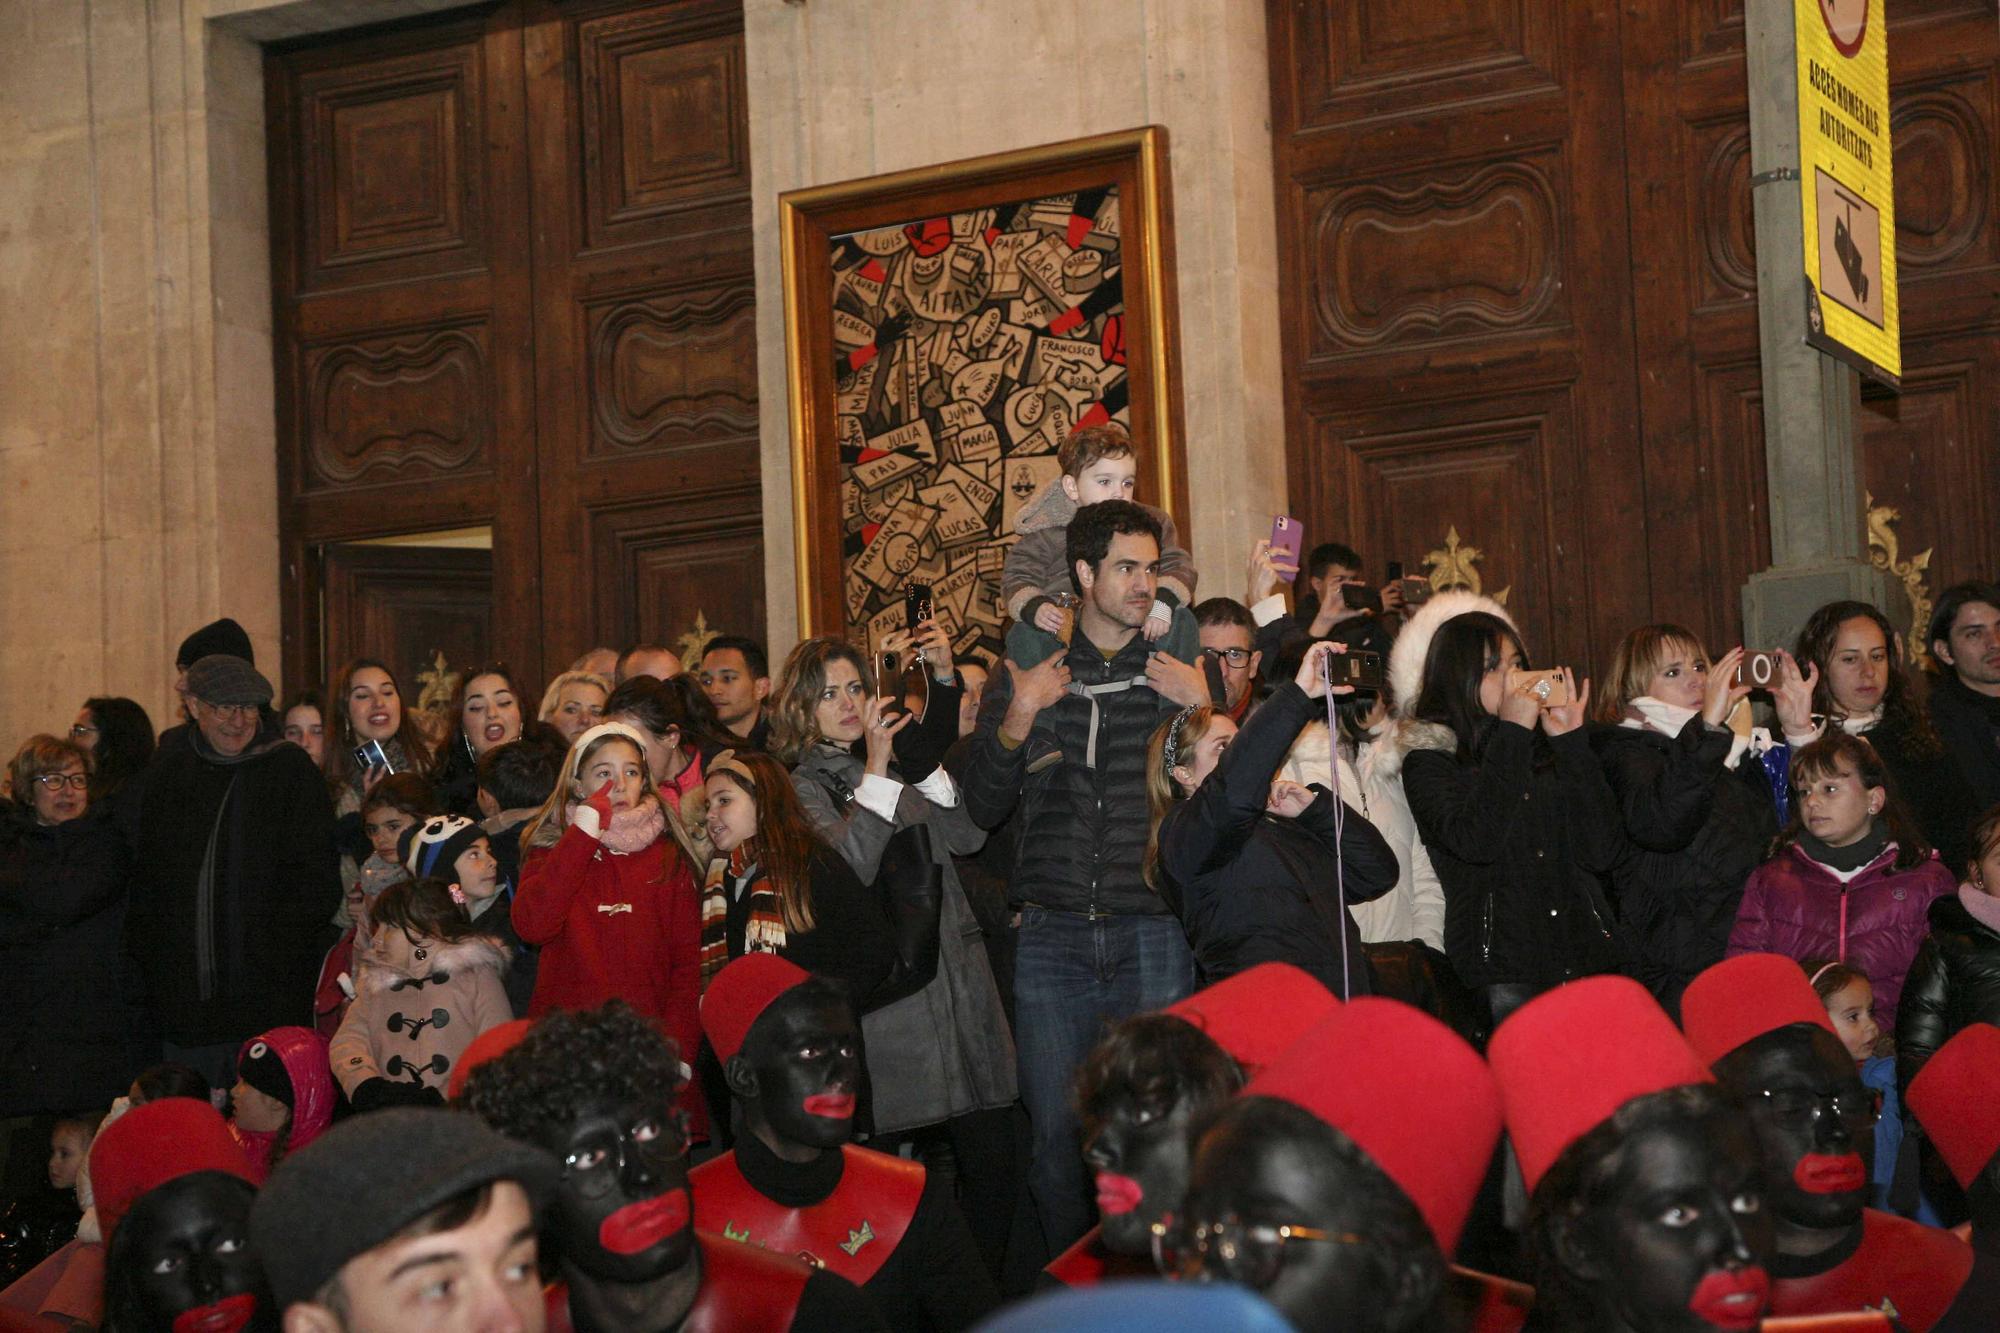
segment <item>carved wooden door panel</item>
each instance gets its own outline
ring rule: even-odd
[[[1646,564],[1639,441],[1632,410],[1634,368],[1615,0],[1269,0],[1290,474],[1309,542],[1348,540],[1379,577],[1386,560],[1473,572],[1488,592],[1509,592],[1534,656],[1588,668],[1645,596]]]
[[[319,625],[323,546],[332,541],[486,523],[493,527],[493,574],[506,587],[536,586],[533,382],[527,223],[520,32],[497,15],[274,56],[268,66],[277,403],[283,548],[285,673],[289,682],[325,678],[338,665]],[[532,598],[498,618],[493,649],[532,673],[539,670],[540,619]]]
[[[1748,158],[1749,137],[1742,0],[1709,0],[1695,5],[1628,7],[1623,32],[1638,358],[1638,414],[1644,430],[1653,615],[1696,627],[1712,645],[1736,642],[1742,628],[1737,589],[1770,559]],[[1864,481],[1877,503],[1899,510],[1897,564],[1931,550],[1929,590],[2000,566],[2000,336],[2000,194],[1991,170],[2000,124],[2000,30],[1993,0],[1900,0],[1889,7],[1898,254],[1905,372],[1901,393],[1864,383],[1861,420]]]
[[[478,525],[492,528],[493,648],[531,687],[593,643],[679,637],[698,621],[761,635],[764,625],[746,101],[741,6],[724,0],[510,0],[474,15],[273,50],[267,61],[286,679],[321,678],[355,634],[328,618],[362,612],[351,600],[323,596],[331,543]]]
[[[337,544],[326,547],[323,561],[330,669],[364,655],[387,662],[409,694],[411,702],[444,711],[455,677],[492,659],[495,621],[492,553],[486,550]]]
[[[542,486],[543,617],[553,657],[601,642],[659,641],[674,646],[697,625],[763,637],[764,609],[747,107],[740,0],[696,0],[640,8],[541,3],[528,10],[529,128],[534,180],[537,388]]]

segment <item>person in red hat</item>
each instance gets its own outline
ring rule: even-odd
[[[1967,1197],[1970,1213],[1970,1242],[1981,1255],[2000,1255],[2000,1027],[1980,1022],[1963,1028],[1937,1050],[1907,1086],[1908,1106]]]
[[[686,1162],[685,1126],[673,1107],[686,1078],[675,1048],[652,1021],[615,999],[596,1011],[560,1011],[539,1019],[525,1035],[497,1054],[468,1051],[462,1063],[470,1068],[458,1103],[507,1136],[544,1148],[563,1164],[544,1228],[559,1279],[546,1292],[551,1333],[724,1328],[745,1333],[775,1333],[790,1329],[873,1329],[881,1326],[871,1304],[847,1281],[787,1257],[759,1251],[695,1230]]]
[[[1096,1183],[1100,1223],[1044,1269],[1049,1277],[1067,1285],[1084,1285],[1112,1277],[1151,1275],[1153,1233],[1180,1208],[1188,1182],[1190,1126],[1205,1120],[1242,1087],[1245,1080],[1270,1064],[1338,1003],[1325,986],[1303,970],[1285,963],[1264,963],[1231,976],[1155,1014],[1135,1016],[1114,1027],[1079,1067],[1077,1099],[1083,1131],[1084,1156]]]
[[[1948,1233],[1867,1207],[1876,1104],[1803,971],[1789,959],[1773,954],[1744,954],[1715,965],[1696,977],[1682,997],[1682,1022],[1689,1043],[1729,1094],[1742,1104],[1765,1167],[1767,1207],[1775,1230],[1771,1311],[1779,1315],[1828,1314],[1866,1309],[1889,1311],[1911,1332],[2000,1327],[2000,1303],[1994,1303],[1985,1274],[1975,1275],[1973,1250]]]
[[[1449,1260],[1498,1140],[1501,1113],[1490,1073],[1473,1049],[1442,1023],[1401,1002],[1365,996],[1333,1010],[1229,1104],[1197,1139],[1183,1220],[1160,1238],[1160,1264],[1170,1274],[1227,1278],[1256,1290],[1302,1333],[1372,1333],[1432,1327],[1441,1317]]]
[[[844,989],[774,954],[755,953],[732,961],[716,975],[701,1001],[701,1020],[740,1116],[736,1147],[690,1172],[696,1226],[751,1245],[794,1255],[857,1284],[893,1329],[959,1329],[976,1322],[999,1304],[999,1295],[947,1182],[916,1163],[848,1143],[863,1075],[860,1028]]]
[[[1599,977],[1566,985],[1527,1003],[1498,1027],[1487,1050],[1530,1200],[1527,1232],[1536,1289],[1533,1328],[1578,1333],[1672,1333],[1757,1327],[1768,1302],[1772,1227],[1763,1206],[1758,1150],[1736,1112],[1650,992],[1627,977]]]
[[[106,1333],[145,1333],[170,1328],[176,1333],[235,1333],[246,1328],[276,1328],[272,1312],[259,1306],[260,1272],[248,1246],[249,1216],[256,1189],[250,1168],[224,1120],[206,1101],[172,1096],[139,1106],[110,1124],[95,1140],[90,1157],[94,1197],[107,1247],[104,1323]]]

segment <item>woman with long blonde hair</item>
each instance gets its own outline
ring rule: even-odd
[[[1237,729],[1227,716],[1211,708],[1188,708],[1159,726],[1149,744],[1147,780],[1153,825],[1147,856],[1148,880],[1181,918],[1203,979],[1210,984],[1264,962],[1287,962],[1315,976],[1335,995],[1347,997],[1372,991],[1357,924],[1345,906],[1374,899],[1394,888],[1400,871],[1393,851],[1377,829],[1358,811],[1340,809],[1333,793],[1277,777],[1288,751],[1309,722],[1324,713],[1328,685],[1325,662],[1340,646],[1322,641],[1309,647],[1293,681],[1278,688]]]
[[[685,1054],[699,1049],[699,918],[693,856],[678,821],[662,802],[646,765],[644,739],[628,725],[606,722],[583,732],[571,747],[549,800],[522,829],[523,865],[510,916],[521,941],[542,949],[528,1017],[537,1017],[558,1009],[589,1010],[618,997],[659,1024]],[[685,1108],[699,1117],[698,1091],[685,1099]]]

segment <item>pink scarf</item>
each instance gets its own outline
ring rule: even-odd
[[[603,846],[614,853],[630,855],[644,850],[658,840],[665,831],[666,817],[658,800],[648,795],[638,806],[614,812],[600,839]]]
[[[2000,898],[1993,897],[1969,884],[1960,886],[1958,893],[1962,904],[1977,922],[1991,930],[2000,932]]]

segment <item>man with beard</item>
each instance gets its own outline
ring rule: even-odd
[[[543,1148],[563,1165],[546,1224],[560,1279],[546,1292],[550,1329],[595,1333],[660,1333],[725,1329],[744,1333],[865,1330],[881,1327],[872,1305],[849,1282],[791,1259],[698,1232],[693,1225],[683,1126],[674,1104],[686,1076],[672,1045],[649,1021],[618,1000],[594,1011],[553,1013],[528,1028],[510,1050],[468,1050],[461,1064],[469,1069],[460,1103],[512,1138]]]
[[[859,1027],[843,989],[774,954],[751,953],[726,965],[702,997],[701,1020],[741,1118],[735,1149],[691,1171],[696,1226],[730,1239],[797,1257],[858,1284],[896,1329],[958,1329],[970,1325],[998,1305],[998,1294],[947,1183],[917,1163],[849,1144],[862,1074]]]
[[[1444,1318],[1448,1261],[1491,1159],[1501,1123],[1492,1077],[1474,1050],[1437,1020],[1397,1001],[1366,997],[1336,1008],[1221,1111],[1197,1137],[1183,1220],[1161,1237],[1161,1268],[1186,1278],[1202,1276],[1235,1281],[1260,1293],[1302,1333],[1394,1333],[1435,1327]]]
[[[221,1116],[208,1103],[190,1098],[167,1098],[134,1108],[107,1127],[92,1144],[90,1163],[95,1204],[107,1247],[104,1329],[111,1333],[225,1333],[278,1327],[272,1311],[259,1305],[259,1273],[248,1244],[251,1207],[256,1193],[248,1166]]]
[[[1221,981],[1156,1014],[1138,1016],[1118,1025],[1092,1051],[1079,1071],[1077,1101],[1084,1132],[1084,1159],[1095,1180],[1101,1223],[1046,1267],[1047,1276],[1067,1285],[1085,1285],[1118,1276],[1153,1275],[1153,1232],[1179,1211],[1187,1186],[1190,1126],[1206,1120],[1256,1074],[1314,1026],[1337,1003],[1323,985],[1302,970],[1283,963],[1265,963]]]
[[[1778,1315],[1829,1314],[1866,1309],[1886,1312],[1912,1332],[1996,1327],[2000,1311],[1984,1274],[1975,1273],[1973,1250],[1950,1234],[1868,1207],[1877,1105],[1799,965],[1776,954],[1744,954],[1716,965],[1694,978],[1683,997],[1682,1021],[1689,1043],[1745,1111],[1765,1167],[1767,1204],[1775,1230],[1771,1311]]]
[[[2000,1028],[1982,1022],[1965,1027],[1942,1046],[1910,1082],[1905,1100],[1929,1139],[1966,1195],[1970,1213],[1970,1243],[1981,1256],[2000,1255]]]
[[[1498,1027],[1487,1050],[1530,1199],[1528,1239],[1537,1291],[1529,1328],[1557,1333],[1686,1333],[1756,1329],[1768,1301],[1771,1224],[1762,1202],[1759,1153],[1734,1109],[1651,994],[1627,977],[1598,977],[1566,985],[1527,1003]]]
[[[1966,582],[1949,587],[1940,595],[1928,628],[1929,647],[1936,666],[1926,702],[1939,736],[1954,755],[1973,793],[1975,806],[1983,811],[2000,802],[2000,587],[1981,582]]]

